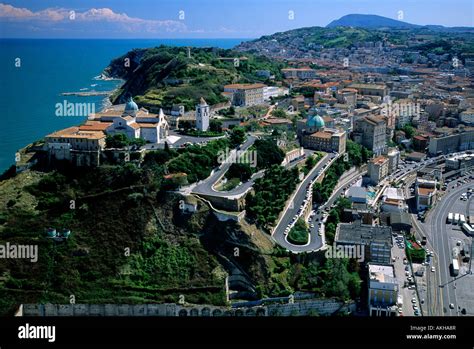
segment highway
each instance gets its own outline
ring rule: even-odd
[[[418,228],[422,230],[428,241],[428,245],[432,247],[435,254],[434,262],[431,264],[435,266],[436,271],[429,276],[430,287],[429,288],[430,294],[428,299],[433,303],[429,306],[433,315],[438,315],[455,316],[459,315],[458,302],[456,292],[456,281],[465,276],[461,273],[456,277],[451,276],[450,265],[452,262],[452,248],[454,247],[453,240],[448,232],[450,226],[446,224],[446,219],[447,215],[453,208],[462,193],[467,191],[471,184],[467,183],[460,186],[456,186],[450,185],[445,195],[432,211],[424,224],[417,224]],[[454,305],[454,309],[451,309],[450,304]]]

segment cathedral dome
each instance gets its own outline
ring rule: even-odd
[[[321,128],[325,127],[325,123],[322,117],[318,115],[316,115],[308,117],[306,124],[308,127],[313,128],[321,129]]]
[[[126,104],[125,107],[124,113],[127,114],[135,114],[138,110],[138,105],[134,102],[132,97],[130,97],[130,98]]]

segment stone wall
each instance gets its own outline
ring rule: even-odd
[[[355,303],[351,303],[345,304],[339,301],[330,299],[325,300],[315,299],[310,299],[284,304],[274,303],[274,304],[234,308],[209,305],[184,305],[171,303],[161,304],[141,304],[137,305],[121,304],[22,304],[19,308],[23,310],[16,313],[19,316],[161,316],[173,317],[180,316],[290,316],[327,315],[332,315],[338,312],[342,312],[346,313],[355,311]]]

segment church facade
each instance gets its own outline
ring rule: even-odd
[[[69,161],[77,166],[98,166],[100,163],[100,154],[104,149],[106,144],[105,140],[107,135],[124,134],[128,137],[134,139],[141,138],[150,143],[164,143],[168,137],[169,127],[168,123],[162,110],[157,114],[150,113],[144,108],[139,108],[131,97],[126,104],[123,111],[113,108],[106,109],[103,112],[89,115],[88,119],[83,125],[71,127],[50,134],[45,137],[45,150],[48,152],[50,159],[63,160]]]

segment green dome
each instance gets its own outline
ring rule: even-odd
[[[318,115],[316,115],[308,117],[306,124],[308,127],[313,128],[317,128],[319,129],[325,127],[325,123],[322,117]]]

